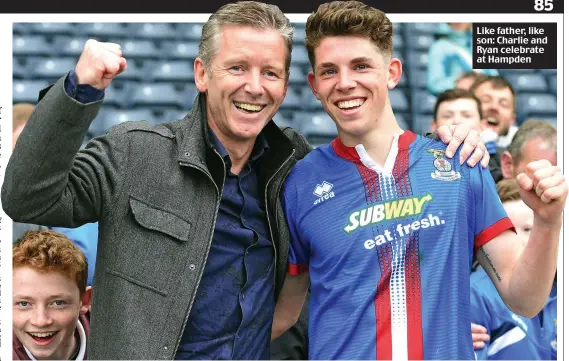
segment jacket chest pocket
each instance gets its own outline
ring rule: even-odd
[[[170,211],[167,211],[148,204],[131,196],[130,199],[130,207],[135,220],[141,227],[163,233],[172,237],[180,241],[188,241],[190,235],[191,225],[189,222],[178,216]]]
[[[192,226],[190,222],[173,212],[131,195],[129,201],[130,214],[124,228],[120,230],[121,237],[112,256],[115,260],[108,268],[109,273],[149,290],[165,295],[171,290],[173,285],[179,283],[186,267],[190,250],[192,233]]]

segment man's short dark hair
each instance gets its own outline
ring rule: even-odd
[[[512,157],[513,163],[517,166],[522,158],[522,149],[527,142],[535,138],[540,138],[545,143],[549,145],[551,149],[557,151],[557,129],[551,124],[547,122],[534,119],[528,119],[519,128],[512,139],[511,144],[506,148]]]
[[[512,94],[513,98],[513,103],[514,111],[516,108],[516,94],[511,84],[507,79],[503,77],[498,75],[499,76],[489,76],[476,80],[473,84],[470,89],[474,94],[477,88],[483,84],[490,82],[492,89],[499,89],[508,88]]]
[[[455,88],[446,91],[440,94],[437,99],[434,109],[433,117],[436,121],[437,117],[437,113],[441,103],[448,101],[451,101],[459,99],[471,99],[475,101],[478,112],[481,120],[482,118],[482,111],[481,104],[478,98],[474,94],[473,92],[463,89]]]

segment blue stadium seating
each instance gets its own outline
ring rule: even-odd
[[[126,121],[135,121],[146,120],[151,124],[155,124],[156,120],[151,110],[147,109],[138,109],[132,110],[108,110],[102,111],[98,114],[100,115],[103,127],[103,131],[106,131],[112,127],[118,124],[122,123]]]
[[[111,125],[121,121],[145,118],[154,123],[183,117],[191,107],[197,91],[193,82],[193,60],[197,57],[202,23],[13,23],[13,102],[29,101],[36,104],[39,90],[63,75],[73,68],[88,38],[119,43],[128,62],[128,69],[116,78],[105,92],[104,107],[89,129],[89,136],[101,134]],[[426,89],[426,73],[429,46],[438,23],[394,23],[394,56],[402,61],[405,70],[398,86],[389,94],[399,126],[421,134],[429,131],[435,99]],[[303,23],[296,23],[288,95],[274,120],[280,125],[289,125],[306,132],[314,144],[330,141],[336,134],[335,127],[308,86],[306,74],[311,69],[304,45],[305,28]],[[557,71],[553,69],[500,69],[500,73],[511,81],[517,93],[517,118],[520,123],[531,116],[556,124],[556,99]]]
[[[427,114],[432,117],[433,110],[436,102],[436,97],[429,93],[425,91],[418,91],[413,94],[413,106],[416,112],[422,114]]]
[[[543,75],[538,73],[531,74],[510,74],[506,76],[508,80],[517,93],[526,92],[543,92],[547,91],[547,84],[545,79]]]
[[[291,118],[284,116],[281,112],[277,112],[273,118],[273,121],[280,127],[289,127],[296,128],[295,126],[295,122]]]
[[[412,34],[407,37],[406,41],[408,46],[412,49],[416,49],[424,51],[428,51],[430,46],[434,41],[434,37],[430,35],[422,35]]]
[[[180,38],[193,40],[199,42],[201,37],[202,23],[178,23],[176,27],[176,32]]]
[[[76,31],[75,27],[72,23],[56,22],[46,22],[42,23],[30,23],[31,31],[35,33],[48,34],[52,35],[56,34],[73,35]]]
[[[113,23],[111,22],[107,23],[80,23],[76,24],[76,36],[83,36],[91,38],[95,38],[96,40],[103,41],[111,37],[124,37],[128,35],[128,33],[125,24],[119,23]]]
[[[25,66],[24,66],[15,58],[13,58],[12,71],[13,69],[13,77],[16,79],[20,79],[25,78],[27,74]]]
[[[75,68],[77,61],[75,58],[39,58],[35,59],[31,66],[31,73],[34,78],[56,80]]]
[[[52,55],[53,53],[52,47],[42,35],[23,35],[19,36],[13,36],[13,55],[23,55],[27,56],[34,55]]]
[[[392,107],[394,111],[397,111],[406,112],[410,111],[409,104],[409,103],[405,94],[403,90],[395,88],[389,92],[389,96]]]
[[[78,58],[82,51],[88,38],[86,37],[60,36],[54,38],[53,50],[62,56],[74,56]]]
[[[292,64],[306,65],[310,64],[308,56],[306,49],[300,46],[293,46],[292,53]]]
[[[152,65],[152,69],[149,69],[150,78],[156,81],[184,82],[194,82],[194,75],[193,64],[187,61],[171,61],[169,62],[161,62],[158,64]]]
[[[128,32],[130,37],[135,38],[162,39],[173,39],[178,37],[178,29],[174,28],[173,24],[165,23],[131,23],[126,26],[127,33]]]
[[[13,102],[16,103],[23,102],[27,102],[35,104],[38,102],[39,91],[49,86],[49,82],[41,80],[13,80]]]
[[[290,69],[289,82],[290,84],[306,86],[308,84],[307,81],[307,73],[301,70],[301,67],[296,65],[291,65]]]
[[[121,45],[123,55],[126,59],[133,58],[159,58],[161,53],[158,49],[154,42],[150,40],[138,40],[130,39],[126,40],[118,39],[112,39],[111,42],[117,43]]]
[[[280,109],[287,110],[287,109],[300,110],[302,109],[302,104],[300,99],[298,95],[291,89],[289,89],[283,102],[280,107]]]
[[[331,141],[337,136],[337,129],[332,119],[324,112],[318,112],[312,114],[298,124],[300,132],[305,136],[309,143],[316,147]]]
[[[519,120],[524,120],[530,115],[534,117],[547,116],[556,116],[557,103],[555,95],[544,93],[538,93],[532,94],[526,93],[517,95],[517,115]]]
[[[555,73],[554,75],[550,75],[548,78],[549,88],[548,88],[551,93],[556,94],[557,92],[557,76]]]
[[[172,83],[156,83],[148,82],[146,83],[140,83],[133,89],[130,100],[130,104],[134,107],[146,107],[150,108],[154,107],[158,108],[171,107],[179,107],[183,109],[187,109],[190,108],[196,93],[195,92],[195,87],[193,92],[185,88],[177,89]]]
[[[169,58],[176,59],[184,59],[188,61],[193,61],[198,55],[198,42],[182,41],[169,41],[167,42],[163,42],[161,49],[164,55]]]
[[[311,89],[307,86],[307,87],[303,88],[301,92],[300,98],[302,102],[303,106],[304,109],[308,111],[315,111],[315,110],[319,111],[323,110],[321,102],[316,98]]]
[[[410,23],[406,24],[407,28],[408,33],[423,34],[433,34],[439,25],[439,23],[425,23],[419,22],[421,23]]]
[[[303,23],[292,23],[295,29],[293,36],[293,42],[299,46],[300,46],[301,48],[305,41],[306,32],[305,29],[305,24]]]

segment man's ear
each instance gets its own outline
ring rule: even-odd
[[[201,58],[197,57],[194,62],[194,80],[197,90],[202,93],[206,93],[207,89],[207,86],[209,79],[208,73],[205,64]]]
[[[401,78],[402,74],[402,64],[400,60],[396,58],[392,58],[389,62],[388,65],[388,77],[387,81],[388,89],[390,90],[394,89],[399,82]]]
[[[86,290],[81,299],[81,303],[82,303],[80,311],[81,315],[91,311],[92,291],[92,286],[87,286]]]
[[[315,75],[313,71],[310,71],[307,76],[309,85],[313,93],[318,100],[320,100],[317,91],[316,86],[317,86],[316,82],[317,82]]]
[[[504,179],[509,179],[514,178],[514,163],[513,158],[510,152],[508,151],[504,151],[501,156],[500,161],[501,165],[502,175]]]

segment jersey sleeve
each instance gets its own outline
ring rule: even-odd
[[[308,270],[309,250],[308,245],[301,236],[298,230],[298,223],[297,218],[298,214],[297,193],[293,175],[290,175],[285,183],[282,197],[282,201],[286,219],[291,238],[289,254],[288,273],[291,275],[298,275],[302,274]]]
[[[485,244],[500,234],[510,229],[515,232],[515,228],[507,215],[499,198],[495,184],[490,172],[488,169],[483,169],[479,164],[470,170],[470,181],[474,202],[474,246],[476,251]]]

